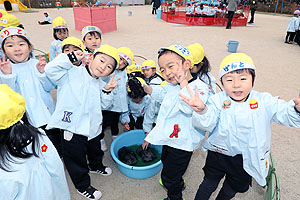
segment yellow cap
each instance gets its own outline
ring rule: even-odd
[[[219,74],[219,78],[220,78],[224,75],[233,71],[241,69],[251,69],[255,70],[255,66],[251,58],[247,55],[243,53],[233,53],[228,56],[224,58],[220,65]]]
[[[9,14],[5,11],[7,10],[0,9],[1,16],[0,17],[4,17],[2,16]]]
[[[141,66],[136,64],[132,64],[132,65],[126,67],[126,71],[128,75],[129,74],[135,72],[142,72]]]
[[[161,47],[158,51],[159,56],[163,51],[168,50],[172,51],[181,56],[186,60],[190,60],[192,63],[192,57],[190,51],[185,47],[181,45],[175,44],[176,45],[172,45],[168,47]],[[191,66],[192,68],[192,65]]]
[[[53,20],[52,25],[53,25],[53,29],[57,29],[68,28],[67,25],[66,21],[60,16],[58,17],[57,17]]]
[[[16,123],[21,120],[25,112],[25,101],[23,97],[19,94],[12,90],[8,85],[4,84],[0,84],[0,100],[1,98],[0,105],[0,130],[8,128]]]
[[[8,27],[16,27],[20,25],[21,24],[18,18],[15,16],[11,14],[7,14],[3,16],[0,20],[0,28],[1,30]]]
[[[73,37],[69,37],[63,40],[61,47],[63,48],[65,45],[73,45],[79,48],[83,51],[84,51],[84,47],[83,42],[79,39],[75,37],[71,36]]]
[[[194,64],[199,64],[203,59],[205,55],[203,47],[199,43],[195,43],[191,45],[190,45],[187,47],[190,51],[192,58],[193,65]]]
[[[10,27],[8,28],[3,28],[5,29],[1,30],[0,35],[0,43],[2,46],[3,41],[8,37],[15,35],[23,36],[24,37],[29,41],[29,37],[27,33],[24,29],[16,27]]]
[[[134,55],[132,51],[127,47],[121,47],[117,50],[119,51],[119,56],[126,60],[128,64],[128,66],[132,65],[134,57]]]
[[[142,65],[142,70],[146,69],[155,68],[156,68],[156,65],[154,61],[152,60],[145,60]]]
[[[119,51],[115,48],[107,44],[101,46],[99,46],[101,47],[97,49],[96,52],[104,53],[105,54],[112,57],[113,58],[114,58],[117,64],[117,65],[116,69],[118,69],[119,65],[119,61],[120,59],[119,55]]]

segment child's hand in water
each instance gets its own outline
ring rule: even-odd
[[[0,69],[3,74],[11,74],[12,72],[12,70],[11,65],[9,59],[6,59],[5,55],[4,53],[2,61],[0,58]]]
[[[182,100],[186,103],[191,106],[192,109],[199,113],[203,111],[206,107],[206,106],[203,102],[199,96],[198,88],[199,87],[195,86],[195,94],[193,94],[193,92],[187,84],[187,90],[189,91],[190,97],[180,94],[179,94]]]
[[[104,90],[109,92],[110,91],[111,91],[117,87],[116,82],[120,80],[120,78],[119,78],[115,80],[114,81],[115,75],[113,75],[109,82],[108,82],[104,88]]]
[[[39,53],[39,61],[36,66],[38,70],[42,75],[45,71],[44,69],[47,63],[46,62],[46,58],[42,57],[41,56]]]
[[[124,126],[124,132],[126,132],[130,130],[130,127],[127,121],[126,123],[125,121]]]

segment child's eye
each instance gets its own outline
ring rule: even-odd
[[[229,79],[225,81],[230,82],[233,80]]]
[[[106,67],[109,69],[113,69],[112,68],[110,65]]]
[[[241,80],[247,80],[247,78],[241,78]]]

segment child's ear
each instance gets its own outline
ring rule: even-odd
[[[188,59],[184,61],[186,62],[182,63],[184,64],[184,68],[187,70],[189,70],[191,67],[191,61]]]

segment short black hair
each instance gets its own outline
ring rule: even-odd
[[[98,35],[102,41],[101,34],[100,33],[96,31],[93,31],[88,33],[84,36],[83,40],[85,41],[85,36],[86,38],[87,34],[91,34],[89,35],[94,36]]]
[[[129,97],[134,99],[138,99],[142,98],[147,95],[144,90],[140,82],[137,78],[133,77],[131,78],[129,78],[127,83],[128,85],[128,89],[131,91],[128,91],[128,95]]]
[[[56,33],[61,31],[66,32],[68,33],[68,31],[69,33],[68,28],[62,28],[60,29],[53,29],[53,36],[55,40],[60,40],[56,35]]]
[[[254,82],[256,74],[255,76],[255,71],[256,70],[247,68],[245,69],[241,69],[235,70],[231,72],[228,73],[234,74],[232,73],[240,74],[244,72],[250,73],[252,77],[252,86],[254,86]],[[220,80],[222,84],[223,86],[222,76]]]

